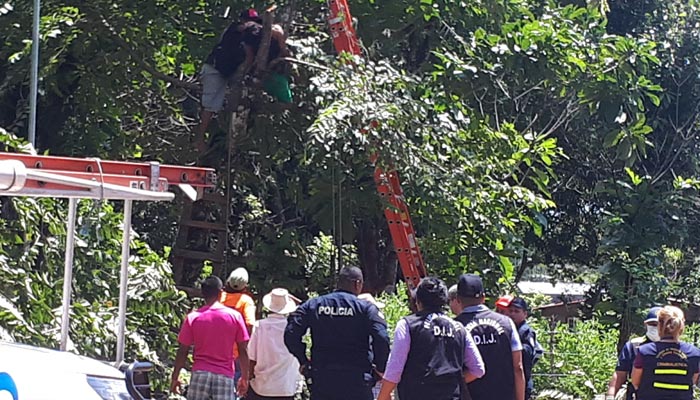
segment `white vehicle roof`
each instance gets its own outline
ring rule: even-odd
[[[71,399],[98,400],[102,399],[88,382],[88,377],[105,378],[103,380],[119,387],[119,392],[126,392],[123,373],[114,367],[103,362],[71,353],[0,341],[0,372],[8,373],[15,382],[20,400],[56,400]],[[6,393],[0,392],[0,400],[4,400]]]

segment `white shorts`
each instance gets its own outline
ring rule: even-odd
[[[222,109],[224,104],[227,86],[227,79],[215,68],[211,65],[205,63],[202,68],[200,75],[200,81],[202,84],[202,94],[201,103],[204,110],[216,113]]]

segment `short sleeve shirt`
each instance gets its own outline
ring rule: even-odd
[[[625,344],[620,353],[618,359],[615,371],[631,373],[633,367],[633,363],[635,359],[637,353],[636,349],[643,344],[650,343],[646,336],[642,338],[636,338],[629,341]]]
[[[249,341],[249,336],[242,317],[238,312],[217,302],[212,305],[203,307],[188,314],[183,322],[178,338],[178,342],[186,346],[194,346],[194,356],[193,371],[204,371],[231,377],[234,377],[234,362],[233,348],[235,343]]]

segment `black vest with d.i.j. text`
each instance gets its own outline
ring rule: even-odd
[[[468,384],[468,390],[473,400],[510,400],[515,398],[515,392],[514,373],[511,342],[513,333],[511,320],[507,317],[494,312],[483,306],[476,311],[464,312],[457,316],[456,320],[462,323],[471,334],[478,348],[484,362],[486,372],[483,377]]]
[[[439,400],[448,400],[459,399],[460,382],[462,381],[465,349],[466,343],[466,331],[460,323],[439,312],[422,311],[404,318],[408,327],[411,344],[406,363],[398,387],[400,400],[422,400],[426,399]]]

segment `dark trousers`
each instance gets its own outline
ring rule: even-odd
[[[372,387],[374,383],[370,374],[359,371],[351,371],[332,368],[314,368],[312,372],[312,381],[310,389],[311,393],[311,400],[373,400]]]
[[[401,400],[423,400],[427,399],[434,400],[460,400],[461,398],[460,382],[457,381],[452,383],[438,382],[415,382],[399,384],[398,390],[399,396]]]
[[[249,388],[248,392],[245,398],[245,400],[294,400],[294,396],[281,397],[277,397],[263,396],[259,395],[251,388]]]

